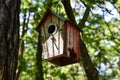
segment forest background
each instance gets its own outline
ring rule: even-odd
[[[120,0],[93,0],[95,1],[89,0],[39,0],[23,0],[21,1],[20,10],[20,15],[19,39],[20,39],[19,44],[18,61],[18,65],[15,76],[15,80],[45,80],[93,80],[91,79],[98,80],[120,80]],[[85,57],[83,54],[82,58],[79,63],[61,67],[57,66],[54,66],[50,63],[42,58],[42,51],[41,44],[38,44],[40,39],[38,32],[37,33],[36,28],[39,23],[43,17],[47,9],[49,9],[66,18],[75,24],[82,30],[81,35],[83,43],[84,42],[82,46],[84,46],[83,53],[86,53]],[[87,74],[89,73],[93,73],[91,72],[92,70],[95,75],[99,75],[90,79],[89,76],[94,74]],[[86,65],[82,63],[85,62],[89,64],[90,65],[84,66]],[[87,72],[86,68],[87,66],[88,70]]]

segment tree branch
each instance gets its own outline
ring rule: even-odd
[[[44,80],[43,73],[42,59],[42,50],[43,52],[42,46],[41,33],[41,29],[39,33],[38,40],[37,51],[36,55],[37,61],[36,60],[37,69],[36,76],[36,80]]]
[[[86,74],[88,80],[98,80],[98,75],[99,77],[98,73],[97,69],[96,69],[92,63],[92,62],[88,53],[86,46],[82,40],[81,41],[80,47],[81,55],[81,61]]]
[[[90,9],[91,8],[82,1],[81,2],[85,5],[86,9],[84,15],[82,19],[81,21],[80,19],[80,23],[79,21],[78,26],[80,26],[81,31],[84,27],[85,25],[85,21],[86,23],[88,16],[89,18]]]
[[[110,32],[112,37],[111,38],[111,39],[115,39],[114,35],[111,30],[109,25],[105,20],[104,22],[107,26]]]
[[[82,40],[81,40],[80,44],[81,58],[82,62],[86,75],[88,79],[89,80],[98,80],[98,72],[92,63],[92,62],[88,53],[86,46]],[[62,2],[64,6],[66,13],[70,21],[74,23],[75,24],[76,24],[75,15],[74,17],[73,12],[70,4],[70,0],[62,0]],[[79,23],[79,27],[80,26],[83,28],[88,17],[89,16],[90,8],[89,6],[85,5],[86,4],[82,1],[86,7],[86,10],[82,19]]]
[[[23,39],[26,34],[28,30],[28,25],[30,16],[30,12],[28,12],[28,18],[26,18],[26,15],[27,13],[24,14],[24,17],[22,30],[22,34],[20,38],[20,42],[19,51],[19,55],[17,55],[21,58],[25,58],[23,57],[24,51],[24,46],[25,48],[24,40]],[[20,75],[22,71],[22,70],[19,69],[19,66],[16,71],[15,80],[18,80]],[[27,22],[26,23],[26,21],[27,21]]]
[[[38,41],[37,49],[36,58],[37,59],[36,62],[37,69],[36,76],[36,80],[44,80],[44,78],[43,74],[44,76],[43,72],[42,59],[42,50],[43,52],[42,46],[41,33],[41,29],[39,30]],[[46,9],[47,10],[45,11],[50,10],[52,9],[53,1],[52,0],[48,0],[47,3],[46,7],[47,5]],[[45,5],[44,4],[44,6],[45,6]]]
[[[69,20],[75,25],[77,25],[74,14],[73,13],[72,8],[70,4],[70,0],[62,0],[63,5],[65,9],[66,14],[67,14]]]

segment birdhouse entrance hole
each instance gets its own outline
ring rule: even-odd
[[[54,34],[57,30],[57,26],[56,25],[52,23],[53,24],[49,24],[48,27],[48,33],[50,34]]]

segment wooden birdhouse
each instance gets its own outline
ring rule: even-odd
[[[37,27],[38,32],[40,29],[41,31],[40,30],[41,34],[42,41],[43,53],[43,58],[56,65],[62,66],[75,63],[79,61],[80,59],[80,29],[78,28],[74,25],[64,18],[60,16],[53,12],[49,11],[47,11],[43,18]]]

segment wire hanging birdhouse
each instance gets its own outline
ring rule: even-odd
[[[64,18],[60,16],[53,12],[49,11],[47,11],[43,18],[37,27],[38,32],[40,30],[41,30],[40,32],[42,40],[43,56],[43,58],[56,65],[62,66],[75,63],[79,61],[80,59],[80,29],[78,28],[74,25]]]

